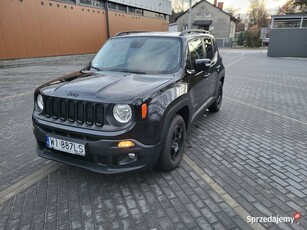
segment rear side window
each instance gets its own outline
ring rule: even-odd
[[[213,41],[211,38],[204,38],[205,52],[206,50],[206,57],[204,58],[207,58],[211,60],[214,58],[215,53],[215,49]]]

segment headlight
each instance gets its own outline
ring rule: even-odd
[[[43,98],[41,94],[38,94],[37,99],[37,103],[40,109],[43,110],[44,109],[44,105]]]
[[[130,106],[126,104],[116,104],[113,108],[113,115],[116,120],[121,123],[127,123],[131,120],[132,116],[132,111]]]

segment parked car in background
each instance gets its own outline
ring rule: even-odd
[[[269,38],[265,38],[263,41],[263,45],[266,46],[270,45],[269,44],[269,40],[271,40]]]

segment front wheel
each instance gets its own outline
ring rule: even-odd
[[[157,168],[168,171],[177,168],[182,158],[185,144],[186,134],[186,128],[185,123],[183,119],[180,115],[176,115],[172,120],[167,131],[167,132],[165,140],[159,160],[157,164]]]
[[[218,87],[218,89],[216,97],[214,103],[207,109],[211,112],[218,112],[220,110],[222,102],[223,92],[223,85],[221,81],[220,80]]]

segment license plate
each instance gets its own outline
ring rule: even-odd
[[[72,154],[83,156],[85,156],[85,148],[84,144],[82,144],[65,140],[60,139],[47,136],[46,137],[46,142],[48,147],[53,149],[65,152]]]

